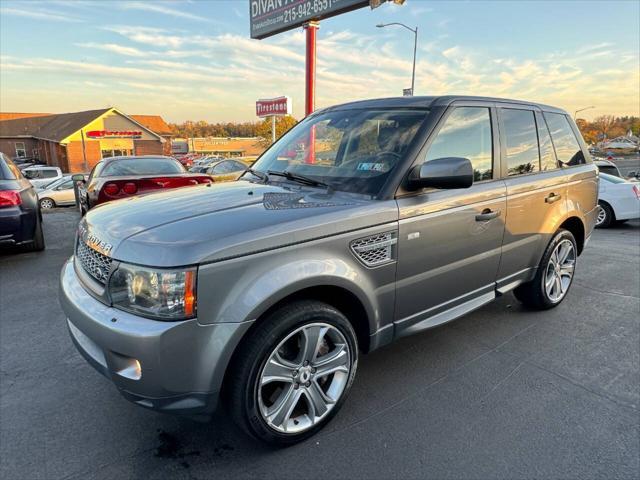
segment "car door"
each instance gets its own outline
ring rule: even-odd
[[[401,336],[448,321],[495,298],[495,280],[499,265],[504,227],[504,216],[506,205],[506,190],[504,182],[499,178],[499,148],[495,110],[492,104],[475,103],[449,107],[430,138],[416,163],[446,157],[462,157],[470,159],[474,169],[474,184],[468,189],[444,190],[429,189],[398,198],[399,222],[396,304],[396,333]]]
[[[55,193],[54,200],[56,204],[63,205],[70,205],[75,203],[75,196],[73,188],[73,180],[69,179],[61,183],[55,188],[56,192]]]
[[[567,190],[565,173],[558,164],[547,125],[541,112],[536,112],[533,107],[511,105],[498,108],[500,127],[502,163],[502,170],[507,190],[506,226],[501,261],[497,282],[499,290],[507,290],[519,283],[528,281],[535,275],[535,271],[544,251],[566,211]]]

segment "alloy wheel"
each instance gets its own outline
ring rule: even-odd
[[[41,208],[45,209],[49,209],[53,208],[53,201],[49,199],[42,199],[40,202],[40,204]]]
[[[337,327],[324,323],[313,323],[297,328],[278,344],[269,356],[258,378],[257,390],[259,409],[263,419],[269,427],[281,433],[294,434],[306,431],[324,419],[334,407],[344,392],[348,382],[351,365],[351,354],[349,345],[344,335]]]
[[[546,294],[550,301],[554,303],[560,302],[566,294],[572,281],[574,273],[576,260],[576,251],[573,242],[568,239],[563,239],[555,248],[549,259],[543,278],[544,286]]]
[[[600,226],[601,225],[605,222],[606,218],[606,213],[605,209],[601,206],[599,204],[596,220],[596,226]]]

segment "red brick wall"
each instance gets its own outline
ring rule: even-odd
[[[87,167],[85,170],[82,146],[82,141],[76,141],[68,143],[66,149],[68,167],[69,173],[80,173],[89,172],[101,159],[100,143],[96,141],[85,142],[85,150],[87,162]]]
[[[135,155],[163,155],[163,144],[158,140],[134,140]]]

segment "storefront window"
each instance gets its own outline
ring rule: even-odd
[[[119,156],[129,156],[133,155],[133,151],[129,149],[114,149],[104,150],[105,149],[101,150],[101,154],[103,159],[108,158]]]

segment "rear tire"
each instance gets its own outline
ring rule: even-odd
[[[561,303],[567,295],[573,280],[577,258],[577,245],[573,235],[569,230],[560,229],[552,239],[544,253],[533,280],[519,286],[513,291],[514,295],[525,307],[536,310],[546,310],[555,307]]]
[[[308,300],[286,305],[272,313],[251,332],[240,347],[238,354],[229,368],[228,408],[234,421],[246,432],[255,438],[274,445],[283,446],[291,445],[307,439],[324,427],[339,410],[347,396],[356,374],[358,354],[356,336],[352,326],[344,315],[332,306],[321,302]]]
[[[603,201],[598,202],[599,209],[595,227],[598,228],[606,228],[610,227],[613,222],[615,222],[615,215],[611,206],[607,203]]]
[[[34,237],[33,241],[27,244],[22,249],[27,252],[43,251],[45,248],[45,243],[42,225],[42,221],[38,213]]]

